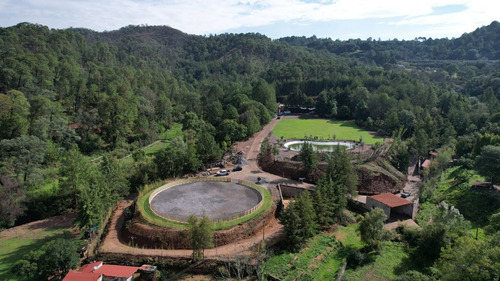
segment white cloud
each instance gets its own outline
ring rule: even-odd
[[[0,0],[0,25],[5,26],[12,25],[22,21],[28,21],[47,25],[54,28],[85,27],[99,31],[116,29],[131,24],[168,25],[188,33],[201,34],[218,33],[243,27],[254,27],[268,25],[279,22],[324,22],[337,20],[380,19],[382,24],[422,26],[429,30],[429,25],[438,26],[444,32],[452,30],[464,32],[489,23],[496,19],[500,1],[478,0],[354,0],[339,0],[335,1],[319,0],[315,2],[294,0],[228,0],[224,1],[214,0],[194,0],[190,1],[174,0],[50,0]],[[433,8],[446,5],[465,5],[468,9],[454,14],[432,15]]]

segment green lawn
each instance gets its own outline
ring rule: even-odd
[[[7,281],[24,280],[12,274],[9,270],[15,263],[17,261],[23,258],[23,256],[33,250],[39,249],[44,244],[54,239],[62,237],[75,237],[70,234],[70,228],[53,228],[45,230],[30,230],[20,233],[14,238],[0,238],[0,280]]]
[[[281,119],[273,130],[272,134],[278,138],[291,139],[303,139],[306,137],[317,137],[324,140],[341,140],[360,141],[360,139],[367,144],[374,144],[378,142],[382,142],[383,138],[376,137],[370,132],[362,129],[357,126],[354,121],[335,121],[324,119]]]

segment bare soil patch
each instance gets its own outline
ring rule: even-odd
[[[69,228],[74,226],[74,221],[78,214],[74,212],[41,220],[10,228],[1,232],[0,233],[0,238],[15,238],[13,237],[21,238],[28,237],[28,235],[31,237],[33,233],[44,231],[52,229]]]

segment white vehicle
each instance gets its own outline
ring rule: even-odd
[[[221,170],[217,172],[216,175],[217,176],[226,176],[230,174],[230,171],[228,170]]]

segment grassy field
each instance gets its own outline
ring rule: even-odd
[[[434,199],[435,203],[443,201],[458,208],[465,218],[471,221],[473,225],[481,227],[487,225],[489,217],[493,214],[500,212],[500,197],[492,190],[474,190],[469,187],[476,181],[484,181],[484,178],[478,175],[473,171],[469,171],[472,173],[467,182],[454,185],[453,182],[461,171],[459,167],[453,167],[444,171],[440,181],[435,192]]]
[[[151,209],[149,203],[149,197],[157,188],[152,188],[151,190],[147,189],[139,194],[137,201],[137,207],[143,218],[150,223],[159,226],[176,228],[183,229],[187,229],[187,224],[168,220],[156,215]],[[214,229],[219,230],[228,229],[234,226],[256,218],[264,213],[271,208],[272,204],[273,204],[271,196],[268,190],[258,185],[246,182],[245,184],[249,185],[258,190],[263,194],[263,202],[260,208],[259,208],[254,212],[248,215],[233,220],[214,223]],[[223,181],[227,178],[212,178],[209,180],[218,180]],[[155,185],[158,187],[162,185]]]
[[[350,269],[346,270],[344,277],[348,280],[380,280],[380,281],[393,279],[398,275],[407,270],[407,269],[403,262],[408,258],[408,254],[404,247],[406,246],[401,243],[385,241],[379,255],[376,255],[373,262],[355,269],[356,270]]]
[[[345,260],[351,251],[361,249],[364,245],[357,230],[358,224],[353,224],[346,227],[339,227],[333,235],[324,234],[318,235],[311,239],[299,253],[280,253],[273,256],[268,259],[265,264],[265,272],[284,280],[335,280]],[[355,269],[347,269],[343,280],[389,280],[394,278],[408,269],[408,253],[405,249],[406,245],[395,242],[385,241],[379,255],[374,255],[372,261],[362,266]]]
[[[182,128],[182,124],[178,123],[174,123],[170,129],[162,133],[159,137],[159,139],[164,140],[171,140],[176,138],[177,137],[182,137],[183,135]]]
[[[358,127],[354,121],[335,121],[323,119],[281,119],[273,130],[272,134],[278,138],[291,139],[303,139],[306,137],[317,137],[324,140],[343,140],[360,141],[360,139],[367,144],[374,144],[378,142],[382,142],[383,138],[375,137],[372,133]]]
[[[298,253],[292,253],[286,252],[277,254],[269,258],[264,265],[265,272],[284,280],[308,280],[308,278],[312,280],[335,280],[342,265],[349,252],[353,250],[362,248],[363,244],[360,239],[359,235],[356,231],[358,224],[353,224],[346,227],[339,227],[337,231],[333,235],[325,234],[320,234],[309,240],[305,247]]]
[[[9,270],[15,263],[17,261],[23,258],[30,251],[38,249],[46,243],[57,238],[78,238],[71,234],[71,228],[64,228],[52,227],[44,229],[33,229],[31,226],[29,229],[21,230],[13,236],[11,236],[0,238],[0,280],[7,281],[24,280],[12,274]],[[79,241],[79,245],[85,242]]]

